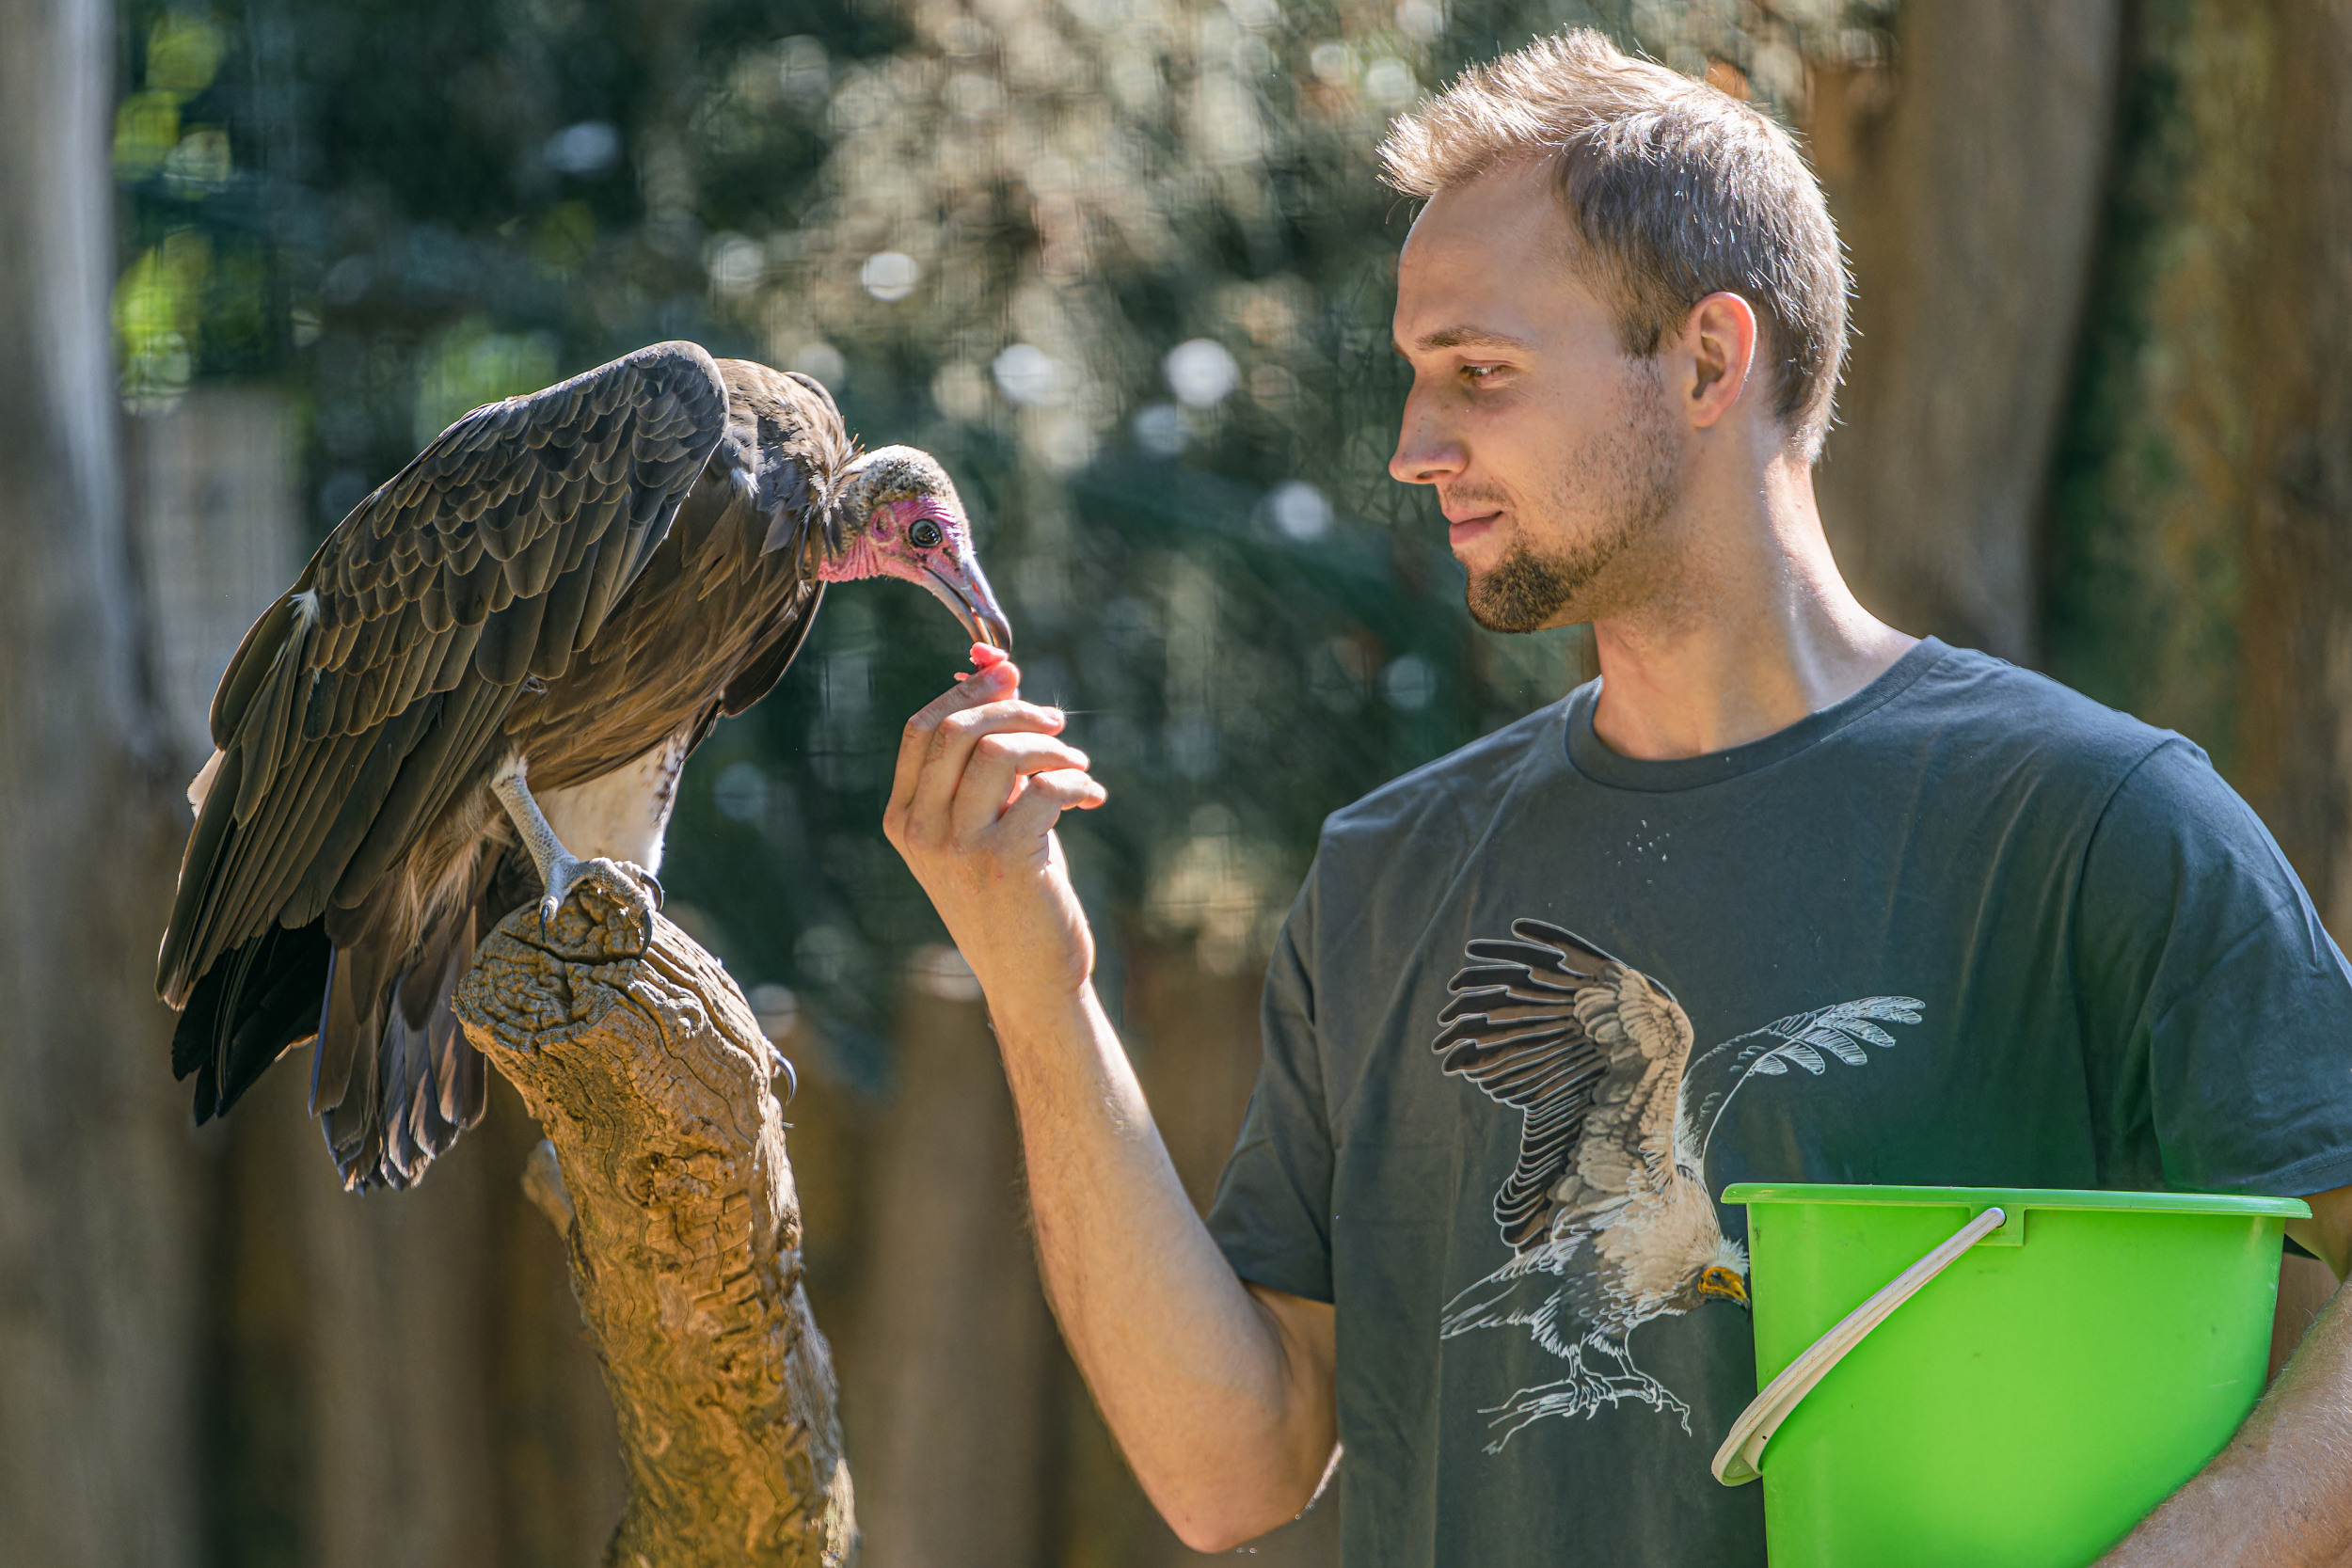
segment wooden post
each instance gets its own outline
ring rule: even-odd
[[[865,1568],[1019,1568],[1057,1560],[1048,1506],[1054,1477],[1053,1435],[1059,1392],[1053,1330],[1025,1222],[1018,1129],[977,983],[954,949],[935,946],[916,953],[906,975],[898,1023],[897,1085],[874,1157],[872,1211],[859,1325],[861,1362],[851,1380],[852,1418],[872,1523]]]
[[[486,941],[456,1000],[469,1037],[521,1092],[550,1142],[558,1170],[537,1167],[534,1193],[566,1231],[574,1290],[604,1364],[629,1477],[629,1503],[604,1558],[611,1568],[687,1568],[707,1563],[838,1565],[849,1561],[857,1544],[850,1477],[841,1454],[831,1355],[802,1292],[799,1210],[771,1078],[775,1060],[743,997],[723,969],[619,875],[597,874],[570,898],[543,935],[535,907],[509,916]]]

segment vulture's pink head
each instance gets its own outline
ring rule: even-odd
[[[931,455],[911,447],[891,446],[864,454],[844,471],[835,496],[840,545],[819,567],[819,577],[831,583],[887,575],[915,583],[934,594],[955,613],[975,641],[1009,650],[1010,630],[977,561],[967,518],[949,476]]]

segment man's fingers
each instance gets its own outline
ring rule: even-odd
[[[995,831],[1008,844],[1026,844],[1041,838],[1052,830],[1065,810],[1091,810],[1107,800],[1107,790],[1089,774],[1073,768],[1036,774],[1028,777],[1019,798],[1007,809]]]
[[[930,836],[946,829],[952,802],[958,798],[976,746],[987,736],[1024,733],[1048,735],[1058,733],[1067,721],[1060,711],[1013,700],[1003,700],[946,715],[932,731],[925,746],[908,808],[907,818],[911,831]]]
[[[941,724],[951,716],[1013,694],[1018,690],[1019,670],[1008,660],[962,679],[913,716],[904,727],[886,814],[886,822],[904,811],[912,801],[931,738]]]
[[[953,798],[949,820],[950,831],[957,840],[968,841],[993,825],[1012,797],[1018,778],[1070,769],[1082,773],[1090,764],[1086,754],[1051,735],[1015,731],[995,731],[977,738]]]

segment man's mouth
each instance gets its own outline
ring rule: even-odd
[[[1458,516],[1448,514],[1450,544],[1457,549],[1490,531],[1500,520],[1502,514],[1500,509]]]

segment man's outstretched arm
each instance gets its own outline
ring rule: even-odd
[[[2340,1287],[2263,1400],[2228,1448],[2102,1560],[2100,1568],[2316,1568],[2352,1560],[2352,1304]],[[2352,1187],[2312,1196],[2312,1219],[2289,1223],[2290,1234],[2343,1279],[2352,1266]]]
[[[1064,809],[1091,809],[1104,800],[1084,755],[1061,741],[1062,714],[1019,701],[1015,668],[1004,663],[974,674],[909,721],[903,738],[884,829],[930,895],[984,990],[1019,1115],[1044,1282],[1066,1338],[1109,1425],[1152,1501],[1189,1546],[1216,1552],[1263,1533],[1303,1511],[1327,1470],[1335,1443],[1333,1312],[1329,1307],[1242,1282],[1216,1245],[1183,1191],[1128,1061],[1092,990],[1093,942],[1052,829]]]

